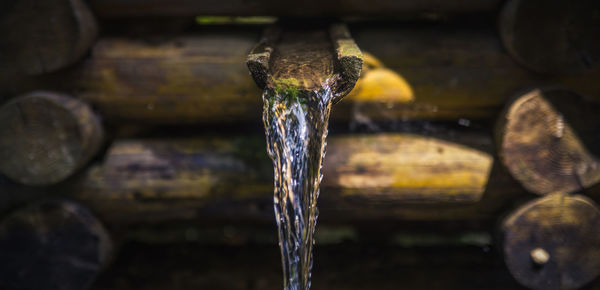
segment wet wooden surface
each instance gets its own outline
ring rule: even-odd
[[[334,71],[334,66],[333,47],[327,30],[317,29],[308,31],[304,30],[290,31],[285,31],[276,45],[270,62],[271,66],[270,68],[271,74],[275,83],[279,80],[289,80],[299,82],[295,85],[301,89],[312,90],[317,90],[321,89],[326,80],[333,77]]]
[[[290,97],[298,97],[305,98],[307,94],[323,91],[330,90],[333,97],[333,104],[337,102],[351,91],[360,75],[363,59],[362,53],[350,35],[345,24],[316,23],[306,22],[300,23],[283,21],[273,26],[266,28],[260,41],[249,54],[246,63],[251,74],[260,89],[272,90],[279,94],[286,94]]]

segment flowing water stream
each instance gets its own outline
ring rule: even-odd
[[[332,93],[328,87],[315,92],[299,94],[297,90],[266,90],[263,96],[264,106],[263,119],[267,141],[267,149],[274,165],[274,205],[279,235],[279,244],[281,250],[285,290],[308,290],[311,284],[312,250],[314,242],[314,234],[318,216],[317,203],[320,182],[322,178],[321,168],[325,152],[328,122],[332,103]]]

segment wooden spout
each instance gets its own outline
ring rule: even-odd
[[[300,28],[293,25],[284,25],[280,24],[267,29],[258,45],[252,50],[247,59],[247,65],[257,85],[262,89],[284,90],[291,89],[308,92],[321,90],[327,87],[331,88],[334,96],[333,103],[336,103],[351,91],[359,77],[362,66],[362,53],[350,36],[346,26],[342,24],[325,25],[315,25]]]

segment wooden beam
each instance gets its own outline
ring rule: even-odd
[[[477,221],[495,219],[502,209],[523,195],[524,191],[504,172],[494,165],[490,153],[491,139],[481,135],[460,134],[457,141],[403,134],[384,134],[372,136],[332,136],[329,141],[328,155],[325,159],[323,180],[319,204],[322,220],[331,222],[379,220],[448,221],[472,220]],[[165,140],[119,140],[112,145],[102,163],[94,165],[84,173],[62,185],[50,190],[56,194],[76,199],[89,206],[109,224],[153,223],[179,220],[228,221],[259,223],[271,223],[273,219],[272,197],[273,193],[272,165],[265,152],[264,137],[248,137]]]
[[[439,289],[450,290],[473,290],[477,289],[498,290],[526,290],[510,277],[501,260],[493,251],[486,251],[481,248],[464,246],[448,247],[424,247],[408,248],[379,244],[370,246],[347,243],[326,246],[317,244],[314,255],[313,281],[311,289],[318,290],[362,290],[367,289],[390,290],[404,289],[419,290]],[[200,246],[196,243],[180,243],[164,245],[152,245],[136,243],[123,248],[123,254],[116,261],[114,265],[91,289],[96,290],[138,290],[141,284],[147,290],[227,289],[234,290],[258,289],[265,290],[282,290],[281,260],[276,242],[270,245],[232,246]]]
[[[193,123],[229,123],[253,121],[259,122],[262,108],[261,93],[252,80],[244,63],[248,54],[260,37],[261,29],[207,29],[198,34],[172,38],[162,41],[153,41],[125,38],[106,38],[99,40],[88,60],[71,70],[36,79],[0,84],[4,96],[14,96],[31,89],[51,89],[72,93],[99,109],[107,123],[168,123],[172,124]],[[400,121],[410,119],[458,120],[489,119],[497,115],[508,98],[521,89],[547,84],[561,84],[591,98],[600,99],[600,85],[595,74],[576,77],[545,77],[521,68],[504,51],[493,31],[461,29],[449,27],[422,28],[357,26],[350,29],[359,48],[366,53],[363,74],[353,91],[334,107],[331,116],[332,122]]]

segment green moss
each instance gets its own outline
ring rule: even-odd
[[[242,17],[220,16],[197,16],[195,20],[197,24],[204,25],[234,24],[270,24],[275,22],[276,18],[272,17],[262,16]]]
[[[302,95],[302,92],[299,88],[300,83],[297,79],[293,78],[287,78],[285,79],[280,79],[274,80],[274,84],[273,93],[269,94],[271,98],[276,98],[283,101],[287,104],[295,103],[299,103],[305,106],[308,102],[306,97]]]

